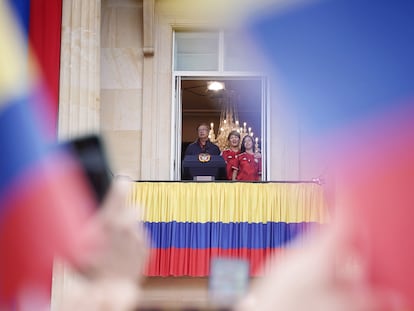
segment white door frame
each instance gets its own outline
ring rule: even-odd
[[[172,126],[171,131],[171,155],[172,153],[170,176],[171,180],[181,180],[181,171],[182,121],[182,106],[181,81],[184,79],[197,79],[204,80],[217,79],[221,80],[232,79],[261,79],[261,131],[262,135],[261,142],[261,150],[263,158],[262,165],[262,178],[264,181],[268,180],[270,169],[269,157],[268,150],[270,150],[269,145],[269,124],[270,120],[269,111],[269,93],[268,78],[262,75],[256,75],[239,73],[229,74],[218,73],[214,74],[211,72],[192,72],[174,72],[172,82],[173,87],[172,94],[172,118],[171,122]]]

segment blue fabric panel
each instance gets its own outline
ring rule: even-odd
[[[204,223],[190,223],[174,222],[152,223],[146,222],[144,224],[150,235],[153,248],[168,248],[172,247],[179,248],[220,248],[224,249],[245,248],[255,249],[284,247],[290,242],[303,233],[320,224],[312,223],[286,223],[282,222],[256,223],[214,223],[210,222]]]

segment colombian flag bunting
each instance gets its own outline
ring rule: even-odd
[[[131,206],[140,205],[143,209],[143,221],[151,240],[151,256],[146,274],[150,276],[209,276],[211,260],[217,257],[237,258],[246,260],[250,266],[250,275],[254,276],[263,275],[266,269],[263,265],[267,259],[283,254],[286,249],[294,249],[301,246],[311,231],[321,229],[328,220],[328,216],[322,187],[314,183],[204,183],[188,182],[184,183],[166,182],[142,182],[134,184]]]

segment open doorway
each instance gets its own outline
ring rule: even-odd
[[[217,139],[220,134],[220,122],[223,122],[223,110],[230,106],[234,107],[235,113],[232,120],[226,120],[238,125],[241,131],[245,131],[252,134],[257,141],[261,150],[264,130],[263,117],[263,99],[264,95],[263,79],[256,77],[245,77],[241,78],[235,77],[202,77],[181,77],[180,83],[181,117],[181,146],[180,155],[181,163],[183,158],[186,147],[197,139],[196,127],[201,123],[205,123],[209,125],[214,133],[213,137]],[[223,82],[225,87],[223,91],[214,91],[208,90],[207,85],[212,80]],[[216,141],[222,150],[224,147]]]

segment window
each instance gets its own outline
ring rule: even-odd
[[[174,58],[173,66],[174,86],[173,140],[172,179],[181,180],[181,162],[186,145],[197,138],[195,127],[200,123],[214,123],[215,134],[218,135],[219,122],[223,107],[223,99],[207,91],[207,82],[213,80],[224,82],[226,89],[226,95],[230,94],[238,114],[237,118],[241,125],[246,122],[260,140],[260,147],[263,157],[263,179],[266,180],[266,134],[267,124],[266,119],[267,101],[267,79],[260,73],[254,70],[255,63],[249,48],[245,46],[242,33],[237,32],[176,30],[174,34]]]
[[[254,61],[255,59],[249,40],[243,33],[235,31],[191,31],[184,30],[175,32],[174,49],[174,71],[205,71],[228,72],[257,72],[259,67],[259,63]]]
[[[177,71],[191,71],[195,70],[200,71],[218,71],[218,57],[219,35],[217,32],[189,32],[176,32],[175,41],[174,69]]]

